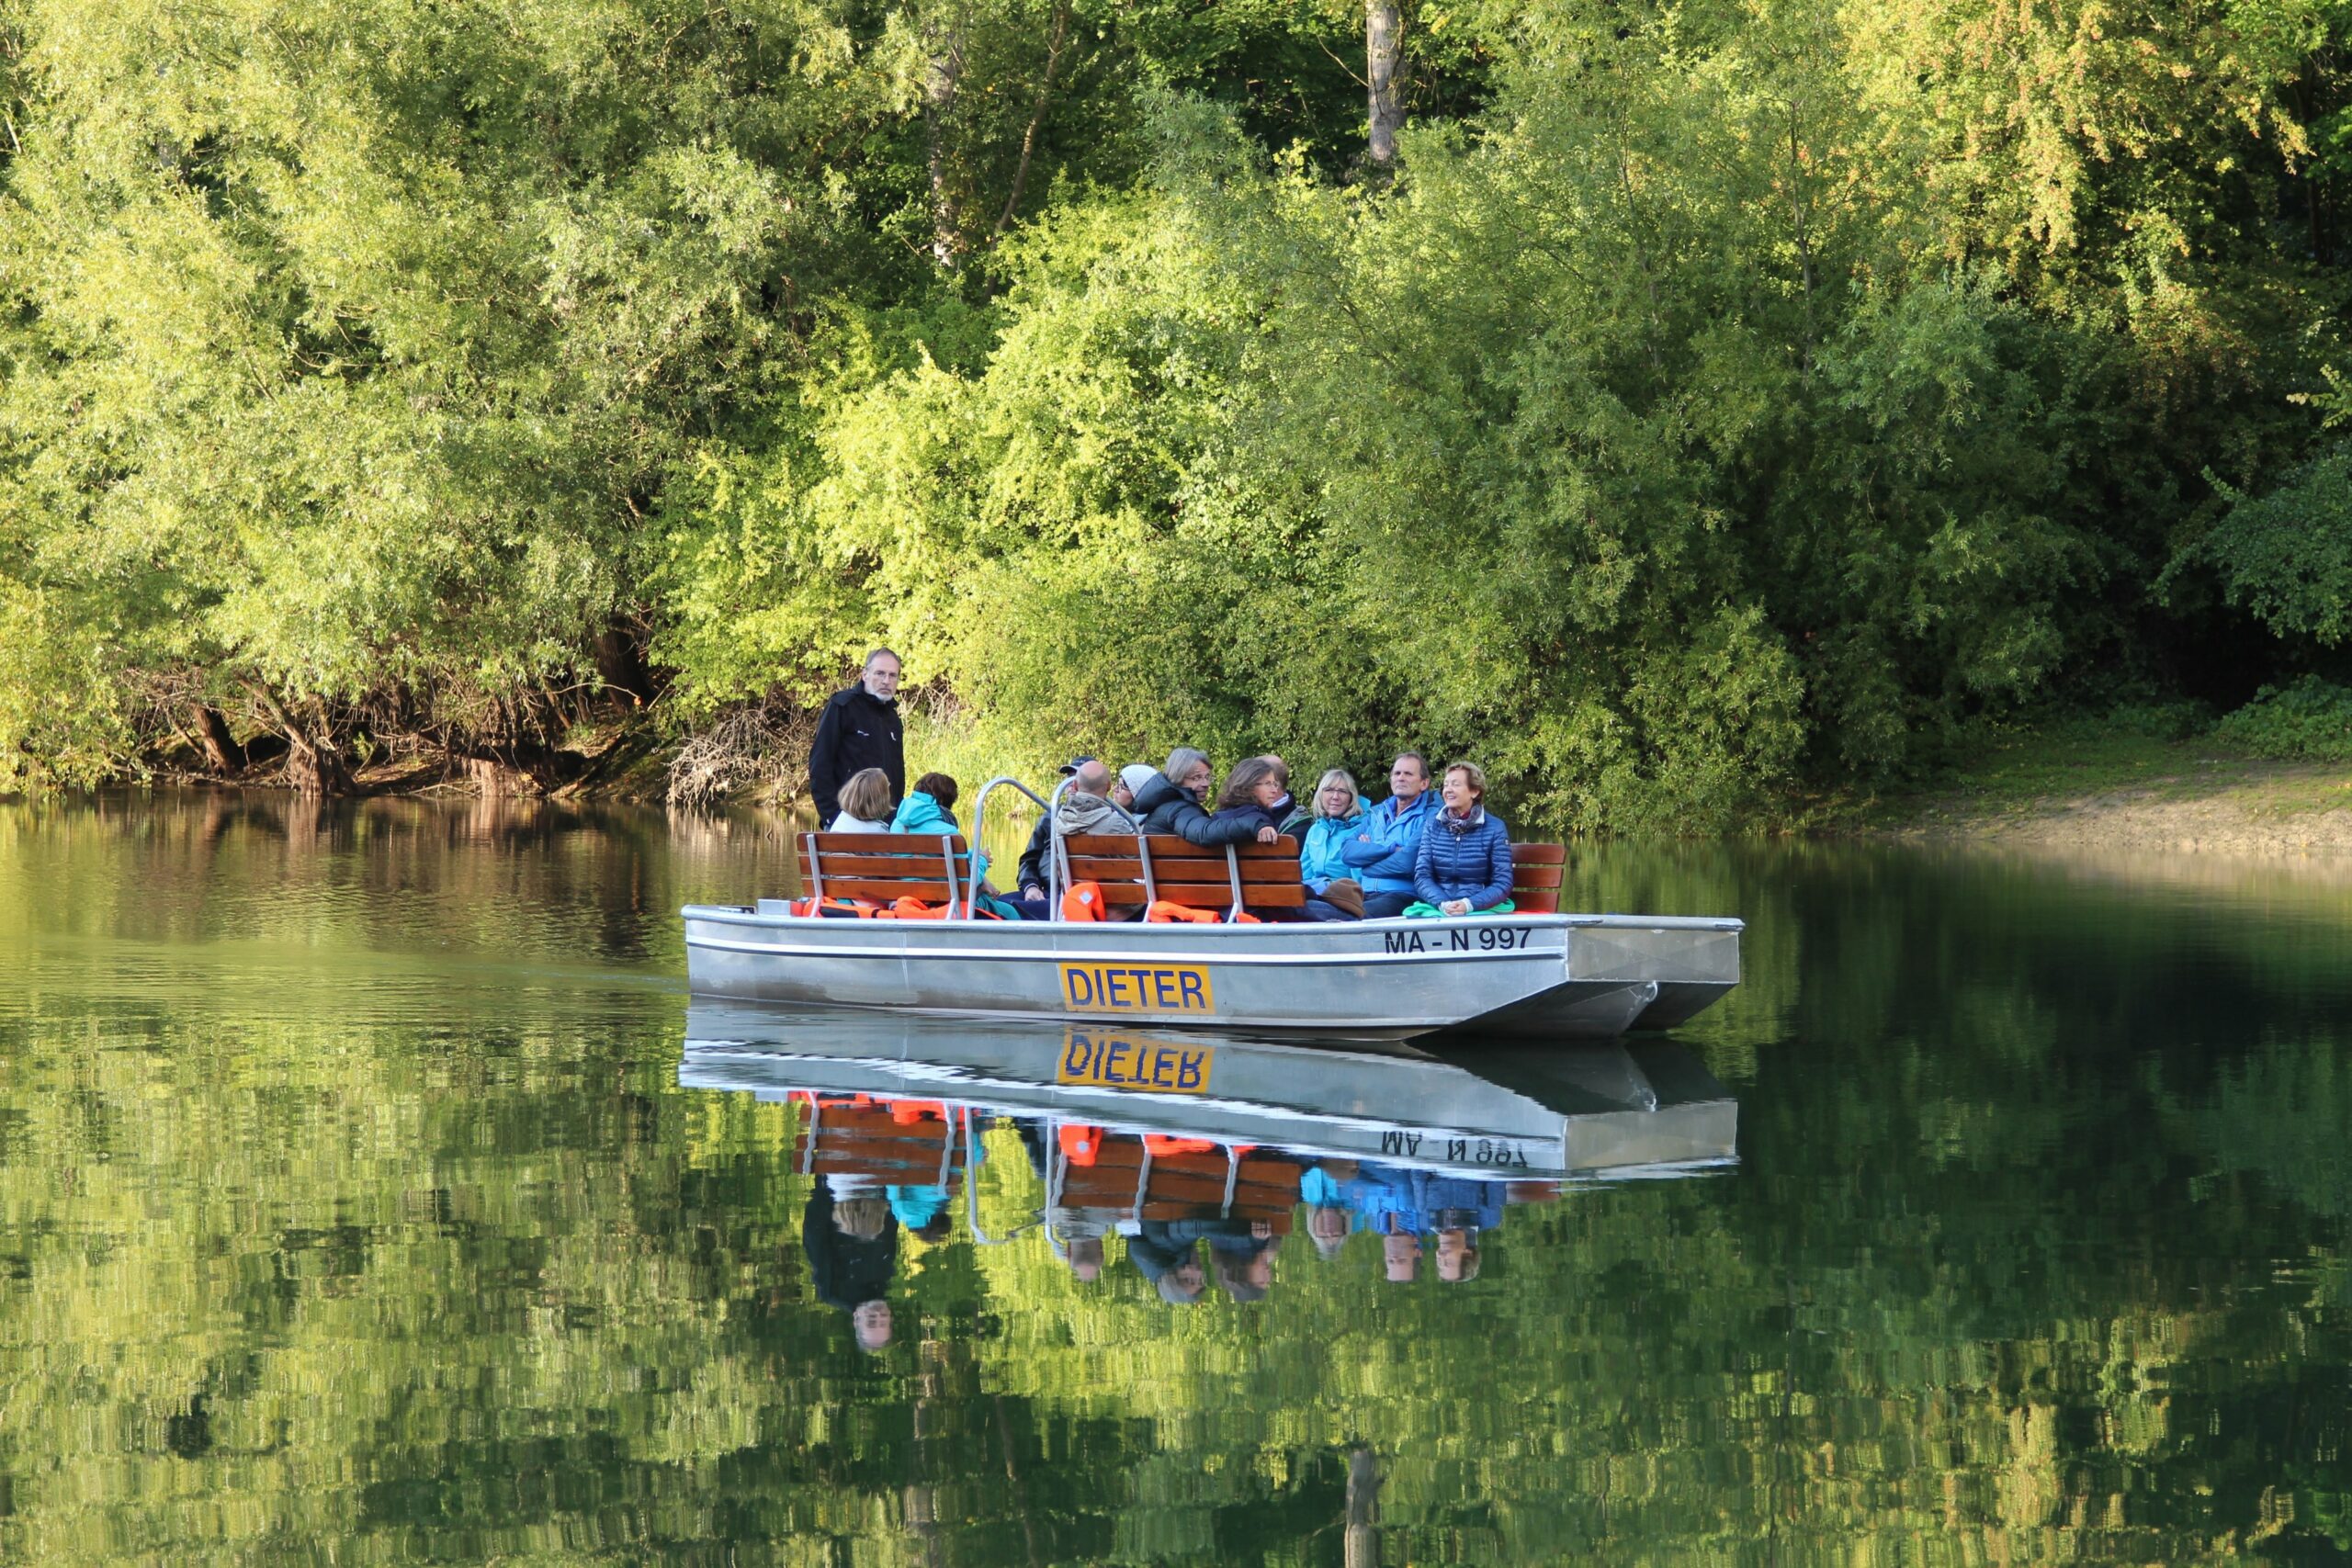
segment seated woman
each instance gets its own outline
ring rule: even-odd
[[[867,768],[854,774],[841,788],[839,797],[841,811],[826,830],[840,833],[886,833],[892,830],[892,792],[888,776],[879,768]]]
[[[1342,857],[1342,845],[1363,827],[1364,813],[1358,786],[1348,770],[1334,767],[1322,774],[1310,805],[1313,814],[1303,831],[1292,826],[1285,829],[1301,839],[1301,877],[1312,895],[1306,908],[1309,919],[1323,920],[1363,919],[1363,893],[1354,870]]]
[[[952,809],[959,798],[960,787],[951,776],[933,772],[919,777],[889,824],[889,831],[933,834],[959,833],[961,827]],[[1029,914],[996,892],[987,880],[990,863],[985,852],[973,846],[970,850],[982,879],[979,886],[984,909],[1000,917],[1042,919],[1043,913]]]
[[[1274,842],[1282,836],[1276,817],[1288,802],[1283,769],[1277,759],[1259,757],[1237,764],[1217,801],[1217,808],[1211,819],[1213,826],[1249,829],[1258,843]],[[1260,919],[1291,922],[1311,917],[1299,908],[1261,907],[1253,911]]]
[[[1252,758],[1235,766],[1217,799],[1212,823],[1248,823],[1257,842],[1269,842],[1281,836],[1279,812],[1287,795],[1279,767],[1270,758]]]
[[[927,773],[919,777],[889,823],[890,832],[953,833],[961,829],[953,810],[961,791],[953,777],[939,773]]]
[[[1514,873],[1508,833],[1504,824],[1483,808],[1486,776],[1476,764],[1457,761],[1445,769],[1442,788],[1443,806],[1424,832],[1415,868],[1415,887],[1420,900],[1441,915],[1455,916],[1509,908]]]
[[[1144,832],[1174,834],[1199,847],[1216,847],[1251,841],[1272,843],[1280,836],[1274,821],[1215,820],[1201,802],[1214,778],[1205,753],[1187,746],[1172,750],[1162,772],[1149,780],[1136,795],[1134,814],[1142,819]]]

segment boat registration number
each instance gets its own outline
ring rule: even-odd
[[[1207,1089],[1213,1066],[1214,1048],[1162,1041],[1133,1040],[1114,1034],[1072,1028],[1057,1065],[1057,1080],[1059,1084],[1128,1089],[1152,1093],[1199,1094]]]
[[[1215,1010],[1210,977],[1205,967],[1064,963],[1060,966],[1060,982],[1066,1007],[1072,1011],[1119,1013],[1210,1013]]]

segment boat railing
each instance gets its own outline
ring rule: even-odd
[[[1009,785],[1026,796],[1046,813],[1048,821],[1053,818],[1053,805],[1012,775],[999,775],[989,779],[980,788],[975,800],[970,841],[974,849],[969,866],[969,880],[965,906],[966,919],[976,919],[982,873],[978,847],[984,839],[986,808],[989,795],[1001,786]],[[1049,863],[1048,874],[1050,883],[1053,868]],[[1057,788],[1055,795],[1057,799],[1061,790]],[[1053,891],[1049,885],[1049,898]]]
[[[978,848],[988,829],[988,795],[999,785],[1012,785],[1035,802],[1046,819],[1046,855],[1045,859],[1045,918],[1061,920],[1061,892],[1069,881],[1070,861],[1061,848],[1061,799],[1078,781],[1073,773],[1054,785],[1054,799],[1046,799],[1010,773],[999,773],[985,784],[971,806],[971,885],[965,895],[965,919],[978,919],[981,897],[981,860]],[[1143,904],[1151,905],[1159,901],[1159,882],[1152,876],[1152,847],[1143,835],[1143,822],[1128,812],[1125,818],[1136,825],[1136,856],[1143,867]],[[1242,872],[1232,866],[1232,908],[1242,908]],[[1232,851],[1227,849],[1226,861],[1232,862]],[[956,919],[951,908],[947,919]]]
[[[1044,1222],[1042,1212],[1028,1221],[1016,1223],[1001,1235],[991,1235],[983,1228],[980,1220],[978,1180],[982,1154],[976,1120],[971,1106],[961,1107],[962,1124],[966,1151],[965,1182],[967,1196],[967,1219],[975,1244],[980,1246],[1002,1245]]]
[[[1075,773],[1060,777],[1046,808],[1048,832],[1047,877],[1047,919],[1059,919],[1061,889],[1064,885],[1065,857],[1061,842],[1062,836],[1058,819],[1058,807],[1063,795],[1075,784]]]

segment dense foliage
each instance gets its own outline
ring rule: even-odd
[[[2216,735],[2258,757],[2296,761],[2352,761],[2352,690],[2311,674],[2285,686],[2262,688],[2252,702],[2223,718],[2216,728]]]
[[[1001,755],[1150,754],[1176,740],[1366,762],[1402,741],[1486,757],[1521,813],[1578,826],[1728,820],[1814,785],[1899,773],[1972,716],[2060,692],[2193,684],[2234,696],[2324,659],[2344,627],[2344,459],[2324,431],[2345,339],[2343,182],[2352,168],[2343,0],[2167,5],[1525,0],[1407,8],[1403,153],[1392,170],[1363,153],[1364,16],[1334,4],[1056,0],[605,0],[502,8],[9,0],[1,13],[0,772],[23,782],[86,782],[225,736],[282,749],[313,783],[422,735],[459,752],[538,752],[617,693],[651,700],[673,731],[749,699],[808,700],[882,637]]]

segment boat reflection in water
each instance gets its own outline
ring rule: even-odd
[[[899,1229],[945,1240],[960,1218],[981,1245],[1011,1239],[984,1230],[970,1169],[983,1159],[983,1133],[1010,1122],[1041,1185],[1043,1201],[1015,1231],[1037,1230],[1083,1280],[1101,1274],[1110,1237],[1122,1237],[1125,1258],[1171,1303],[1198,1299],[1211,1276],[1238,1302],[1263,1295],[1281,1239],[1297,1226],[1329,1255],[1359,1229],[1379,1233],[1388,1279],[1415,1279],[1426,1246],[1441,1280],[1476,1277],[1480,1233],[1499,1225],[1509,1204],[1551,1201],[1574,1184],[1719,1170],[1736,1161],[1736,1104],[1689,1051],[1667,1041],[1550,1047],[1447,1045],[1442,1055],[1402,1045],[1314,1047],[1200,1032],[1170,1032],[697,1002],[690,1006],[680,1084],[795,1102],[800,1118],[794,1157],[813,1183],[803,1234],[819,1297],[854,1314],[858,1340],[871,1347],[889,1338],[888,1287]]]

